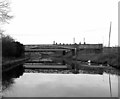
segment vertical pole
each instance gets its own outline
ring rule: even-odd
[[[110,91],[110,95],[112,98],[112,92],[111,87],[111,83],[110,72],[109,75],[109,81]],[[112,23],[110,21],[110,27],[109,34],[109,38],[108,47],[110,47],[110,42],[111,30],[111,25]],[[110,49],[109,51],[109,58],[110,56]],[[110,61],[110,60],[109,59],[109,61]]]
[[[109,34],[109,38],[108,47],[110,47],[110,42],[111,32],[111,28],[112,22],[110,22],[110,27]]]
[[[110,95],[112,98],[112,91],[111,86],[111,82],[110,73],[109,76],[109,81],[110,91]]]
[[[104,37],[102,38],[103,40],[103,47],[104,45]]]
[[[110,57],[110,43],[111,31],[111,23],[112,25],[111,21],[110,24],[109,35],[108,48],[108,53],[109,57],[108,58]],[[107,64],[109,65],[110,60],[109,59]]]
[[[73,44],[75,44],[75,36],[73,39]]]
[[[85,36],[84,38],[83,41],[84,39],[84,44],[86,44],[85,41]]]

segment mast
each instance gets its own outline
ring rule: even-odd
[[[111,87],[111,81],[110,72],[109,75],[109,81],[110,93],[111,98],[112,96],[112,87],[111,89],[112,85]],[[110,22],[110,23],[109,36],[108,47],[110,47],[110,42],[111,32],[111,28],[112,22]],[[108,51],[109,58],[110,56],[110,49],[108,49],[109,53]],[[110,57],[109,60],[107,61],[110,61]]]
[[[108,47],[110,47],[110,42],[111,32],[111,28],[112,22],[110,22],[110,24],[109,35]]]

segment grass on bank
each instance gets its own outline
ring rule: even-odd
[[[119,63],[120,59],[119,61],[120,57],[120,54],[118,50],[118,48],[108,48],[110,49],[106,48],[103,48],[103,52],[101,53],[82,53],[79,51],[77,52],[77,56],[75,57],[74,55],[73,57],[71,53],[69,53],[63,57],[70,59],[75,59],[76,57],[76,60],[86,62],[89,60],[91,60],[92,63],[105,65],[106,67],[109,63],[109,65],[116,68],[120,68],[120,61]]]

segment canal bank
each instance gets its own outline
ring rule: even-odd
[[[89,59],[91,62],[91,63],[101,65],[108,66],[108,65],[118,69],[120,69],[120,66],[118,62],[118,56],[119,55],[115,54],[110,53],[112,54],[107,54],[101,53],[103,54],[83,54],[79,55],[79,53],[76,60],[84,62],[88,62]]]
[[[78,51],[77,49],[76,56],[74,56],[70,53],[69,53],[62,57],[70,60],[74,59],[73,60],[84,62],[88,62],[89,59],[91,63],[94,64],[108,66],[108,65],[115,68],[120,69],[120,64],[119,59],[120,55],[118,51],[118,50],[117,46],[116,48],[103,48],[103,51],[101,53],[97,53],[82,51],[82,53],[79,49]]]
[[[18,58],[20,59],[8,60],[3,63],[2,64],[2,72],[6,72],[12,69],[25,63],[29,58]]]

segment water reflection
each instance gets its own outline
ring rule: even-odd
[[[109,95],[113,93],[113,96],[117,96],[117,91],[116,91],[118,87],[117,84],[118,80],[117,82],[118,73],[117,70],[116,70],[112,68],[101,68],[103,67],[97,68],[88,66],[84,66],[78,62],[66,60],[54,60],[55,63],[53,64],[57,64],[66,65],[67,63],[68,68],[67,70],[59,69],[26,69],[21,66],[10,71],[2,74],[2,88],[4,96],[9,96],[13,97],[17,95],[16,94],[19,96],[30,96],[28,95],[35,96],[47,96],[45,95],[52,96],[64,96],[66,97],[67,95],[72,96],[83,96],[87,95],[88,96],[92,96],[94,92],[98,92],[97,93],[96,95],[101,96],[111,96]],[[111,79],[108,77],[110,77],[108,74],[112,75],[111,76]],[[33,93],[33,89],[34,91],[36,93]],[[111,80],[111,82],[109,83],[110,79]],[[42,91],[40,90],[41,88],[42,90]],[[22,91],[25,90],[24,92]],[[89,89],[89,93],[88,91]],[[10,93],[11,91],[11,95]]]
[[[12,69],[11,71],[2,73],[2,88],[3,92],[7,87],[7,89],[11,87],[11,86],[14,82],[14,79],[17,78],[18,78],[23,75],[24,71],[24,70],[23,66],[19,66],[19,67]]]
[[[15,79],[15,82],[11,89],[9,89],[6,91],[4,91],[3,95],[6,97],[110,97],[110,92],[108,79],[108,75],[106,74],[100,75],[80,74],[76,75],[72,74],[67,75],[63,74],[57,74],[35,73],[24,73],[19,79]],[[117,89],[118,88],[117,83],[119,81],[115,80],[118,79],[114,76],[111,76],[112,80],[112,95],[113,97],[117,97],[118,94]]]

